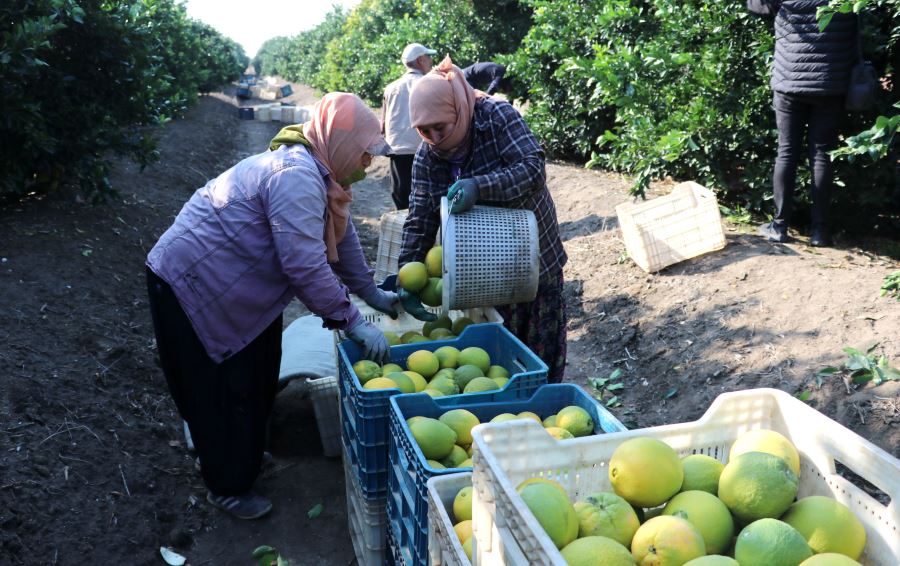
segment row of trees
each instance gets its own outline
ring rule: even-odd
[[[59,184],[78,186],[93,197],[102,197],[112,190],[107,180],[109,154],[127,154],[143,165],[157,158],[150,125],[163,123],[182,114],[201,92],[208,92],[237,77],[250,61],[240,46],[207,25],[187,17],[185,8],[174,0],[7,0],[0,5],[0,150],[0,196],[12,196],[55,188]]]
[[[319,26],[291,38],[277,38],[264,45],[257,57],[257,69],[326,90],[355,91],[378,107],[383,87],[403,72],[398,56],[404,45],[414,40],[451,55],[461,66],[481,59],[506,63],[513,82],[513,96],[530,102],[526,118],[551,154],[634,175],[634,192],[642,195],[650,180],[669,175],[695,179],[717,189],[731,207],[761,210],[769,197],[776,136],[768,79],[774,44],[772,23],[747,12],[743,1],[697,0],[534,0],[483,2],[468,0],[364,0],[348,14],[337,9]],[[851,189],[839,192],[837,206],[867,211],[864,221],[872,223],[872,210],[885,214],[900,197],[900,148],[890,137],[897,128],[900,86],[893,84],[900,62],[900,0],[834,0],[831,11],[860,10],[865,57],[875,63],[887,87],[875,112],[850,115],[846,132],[859,132],[838,155],[838,178]]]

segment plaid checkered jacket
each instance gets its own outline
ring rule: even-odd
[[[546,281],[559,274],[568,259],[559,234],[555,206],[545,182],[544,152],[520,115],[509,103],[491,98],[483,98],[476,101],[473,124],[472,150],[460,167],[459,178],[475,178],[479,188],[478,204],[501,207],[533,210],[538,224],[540,247],[540,281]],[[409,212],[403,230],[403,238],[399,261],[400,266],[412,261],[423,261],[427,252],[434,243],[440,224],[440,201],[455,180],[450,163],[438,157],[427,143],[422,143],[415,154]]]

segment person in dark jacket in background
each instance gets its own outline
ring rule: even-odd
[[[817,9],[828,4],[830,0],[748,0],[747,5],[751,12],[766,16],[774,16],[775,48],[774,63],[770,85],[774,93],[773,103],[778,131],[778,147],[773,176],[773,188],[776,213],[773,221],[759,227],[760,234],[775,242],[787,242],[802,141],[805,132],[812,180],[812,230],[810,245],[827,246],[832,243],[829,221],[829,209],[833,184],[833,169],[829,152],[837,147],[839,129],[845,115],[844,102],[850,81],[851,71],[858,59],[857,17],[852,14],[836,14],[824,31],[819,31],[816,15]]]
[[[495,93],[505,85],[504,78],[506,70],[505,66],[491,62],[479,62],[462,69],[465,79],[473,88],[481,90],[489,95],[493,95]]]

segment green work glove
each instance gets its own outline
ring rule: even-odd
[[[397,293],[404,309],[416,319],[428,322],[438,319],[436,315],[426,310],[418,296],[400,287]]]
[[[460,179],[450,186],[447,197],[450,204],[450,208],[449,213],[454,214],[462,213],[471,209],[476,203],[478,199],[478,186],[476,181],[470,177],[465,179]]]

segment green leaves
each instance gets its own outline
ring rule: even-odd
[[[873,354],[879,344],[875,343],[864,352],[851,347],[846,347],[842,349],[848,356],[848,360],[844,363],[843,368],[827,367],[816,373],[817,385],[821,385],[823,380],[836,374],[847,372],[849,380],[856,384],[863,384],[871,381],[876,385],[889,381],[900,381],[900,370],[891,366],[886,356]]]

